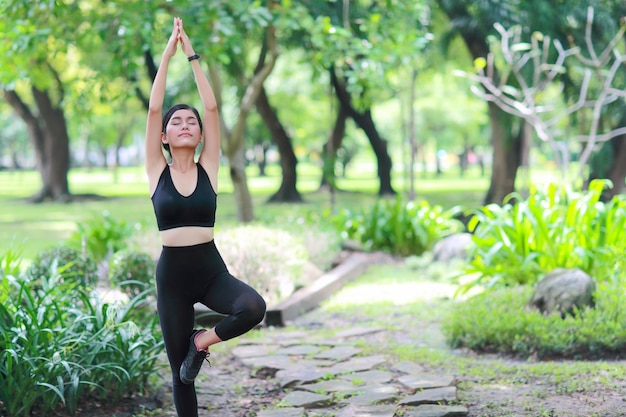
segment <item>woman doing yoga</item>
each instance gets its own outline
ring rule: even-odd
[[[157,264],[156,277],[158,314],[172,374],[174,403],[180,417],[197,417],[198,409],[194,381],[211,345],[242,335],[262,321],[266,308],[263,298],[252,288],[231,275],[214,243],[214,232],[220,151],[220,140],[217,108],[214,94],[180,19],[176,18],[151,91],[146,131],[146,168],[150,192],[162,244],[162,251]],[[185,104],[176,104],[162,115],[168,66],[179,46],[189,61],[202,104],[203,119],[196,109]],[[194,305],[197,301],[227,316],[211,330],[195,330]],[[197,162],[195,158],[196,149],[203,139],[204,143]],[[166,159],[163,149],[170,155]]]

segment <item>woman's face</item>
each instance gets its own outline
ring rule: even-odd
[[[201,142],[201,131],[199,122],[194,112],[189,109],[181,109],[174,112],[167,124],[163,142],[169,144],[171,148],[193,147],[194,148]]]

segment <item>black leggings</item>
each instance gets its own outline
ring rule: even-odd
[[[192,246],[178,247],[164,246],[156,268],[157,298],[157,306],[159,318],[173,379],[173,397],[179,417],[194,417],[198,415],[196,394],[194,384],[183,384],[179,376],[179,369],[189,349],[190,338],[195,323],[194,304],[200,302],[216,312],[227,315],[214,329],[220,339],[225,341],[243,334],[261,322],[266,310],[265,301],[254,289],[232,276],[229,272],[213,241]]]

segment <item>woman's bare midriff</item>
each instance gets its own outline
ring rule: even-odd
[[[212,241],[214,237],[214,227],[204,227],[190,226],[188,227],[180,227],[172,229],[164,230],[160,232],[161,241],[164,246],[188,246],[195,245]]]

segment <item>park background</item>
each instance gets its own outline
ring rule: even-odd
[[[159,244],[143,166],[143,136],[148,93],[175,15],[180,16],[216,92],[220,108],[223,152],[218,209],[218,234],[235,240],[285,238],[291,243],[304,239],[306,256],[317,259],[320,269],[328,268],[345,237],[360,241],[365,249],[384,250],[423,266],[434,243],[452,232],[464,230],[479,209],[484,239],[465,269],[450,274],[479,273],[473,289],[502,289],[503,293],[460,310],[448,323],[449,345],[527,357],[616,359],[624,344],[623,270],[624,180],[626,173],[626,147],[624,143],[624,3],[617,1],[270,1],[266,2],[82,1],[31,2],[2,0],[0,53],[0,122],[0,249],[3,254],[2,309],[10,315],[19,310],[8,276],[28,276],[20,294],[42,289],[32,282],[32,264],[41,267],[40,254],[55,245],[80,245],[104,230],[100,262],[110,262],[120,240],[128,241],[125,248],[157,256]],[[567,326],[583,326],[581,317],[563,323],[528,314],[520,325],[521,304],[510,300],[528,298],[531,286],[556,267],[579,267],[592,274],[606,296],[586,323],[585,338],[572,337]],[[75,406],[87,386],[70,379],[53,389],[48,386],[17,404],[14,393],[3,391],[4,408],[61,407],[54,399]],[[200,106],[188,62],[179,52],[171,64],[166,105],[181,101]],[[502,316],[502,322],[486,321],[481,329],[467,317],[484,314],[482,303],[488,303],[490,317]],[[148,367],[127,382],[132,392],[149,373]],[[61,345],[46,347],[50,362]],[[524,297],[505,292],[521,284]],[[14,342],[11,331],[5,325],[3,337]],[[42,348],[15,344],[16,351]],[[409,237],[392,234],[399,230],[412,231]],[[506,247],[493,257],[490,247]],[[577,374],[576,366],[563,374]]]

